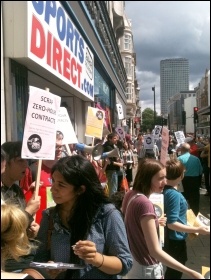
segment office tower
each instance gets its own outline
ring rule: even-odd
[[[188,59],[182,58],[176,58],[172,59],[168,59],[162,60],[160,62],[160,101],[161,113],[162,115],[166,115],[168,113],[167,102],[169,98],[178,93],[181,91],[185,91],[189,90],[189,63]]]

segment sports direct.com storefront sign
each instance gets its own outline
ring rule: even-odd
[[[68,15],[62,6],[59,1],[27,1],[28,11],[28,57],[80,92],[91,100],[94,100],[94,60],[93,55],[86,43],[70,19]]]

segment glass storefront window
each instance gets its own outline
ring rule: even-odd
[[[108,85],[103,78],[95,68],[94,75],[94,95],[97,99],[98,97],[100,101],[104,103],[104,105],[109,106],[110,106],[110,90]]]

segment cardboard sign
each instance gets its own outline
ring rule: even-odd
[[[154,204],[155,211],[158,218],[164,217],[164,195],[162,194],[154,193],[149,196],[150,201]],[[159,226],[160,242],[162,247],[164,247],[164,228],[163,226]]]
[[[103,127],[105,115],[104,111],[103,111],[97,108],[89,107],[88,106],[88,111],[87,115],[86,126],[85,136],[94,137],[101,139],[102,139],[103,129]]]
[[[57,115],[59,107],[60,107],[61,97],[53,94],[45,90],[30,86],[29,99],[24,131],[21,158],[40,159],[53,160],[55,156],[56,126],[57,128]]]
[[[62,141],[63,144],[69,144],[78,143],[78,139],[77,138],[74,130],[66,108],[64,107],[60,107],[58,112],[57,123],[57,130],[61,131],[64,137]]]

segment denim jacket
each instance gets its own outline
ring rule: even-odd
[[[132,266],[132,259],[128,243],[124,222],[120,213],[114,206],[113,204],[104,204],[98,211],[95,217],[89,234],[87,240],[90,240],[96,244],[97,251],[108,256],[116,256],[121,260],[123,268],[120,275],[126,275]],[[41,242],[38,249],[34,261],[45,262],[51,260],[59,262],[71,263],[70,256],[70,236],[71,232],[63,227],[62,227],[60,218],[55,210],[53,214],[53,229],[51,237],[51,247],[50,254],[47,248],[48,229],[49,219],[49,209],[44,210],[39,232],[37,238]],[[90,264],[81,263],[86,265],[85,269],[76,270],[73,274],[72,279],[121,279],[119,275],[110,275],[103,272]]]

